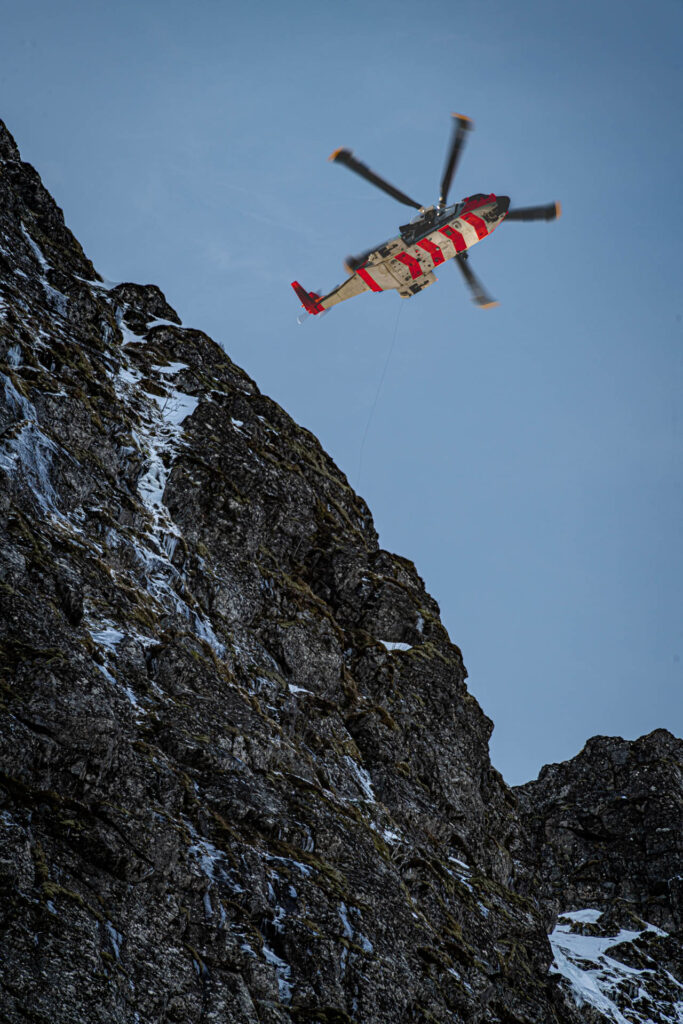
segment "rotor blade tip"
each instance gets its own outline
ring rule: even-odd
[[[339,147],[329,156],[328,160],[333,161],[337,160],[341,154],[351,152],[344,147]]]
[[[561,204],[559,201],[555,203],[555,214],[556,218],[557,218],[561,217],[562,213],[562,209]]]
[[[479,308],[484,309],[489,309],[498,306],[499,302],[494,300],[489,302],[479,304]]]
[[[464,125],[473,129],[474,125],[473,120],[465,115],[456,113],[452,113],[452,117],[456,119]]]

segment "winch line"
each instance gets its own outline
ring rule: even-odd
[[[399,307],[392,339],[390,347],[388,351],[384,366],[365,428],[359,451],[358,466],[356,477],[357,481],[357,489],[360,489],[362,465],[363,454],[369,430],[388,368],[394,349],[396,341],[400,317],[404,304],[403,300]]]

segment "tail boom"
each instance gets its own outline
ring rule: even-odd
[[[292,282],[292,286],[305,309],[313,315],[324,312],[332,306],[370,289],[368,285],[357,272],[352,272],[350,277],[326,295],[321,296],[314,292],[308,292],[297,282]],[[376,287],[371,290],[381,291],[381,288]]]

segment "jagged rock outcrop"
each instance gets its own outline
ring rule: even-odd
[[[552,873],[543,879],[541,903],[530,881],[547,854],[522,832],[529,816],[488,761],[489,721],[466,689],[464,665],[412,563],[380,549],[369,511],[311,434],[297,425],[204,333],[186,328],[157,287],[103,283],[64,224],[63,216],[0,122],[0,960],[0,1019],[15,1022],[229,1022],[251,1024],[442,1022],[548,1024],[592,1019],[559,984],[545,925],[551,923]]]
[[[562,915],[551,937],[557,963],[577,994],[616,1019],[639,1021],[678,1020],[670,1004],[683,998],[681,940],[683,933],[683,742],[662,728],[633,742],[616,737],[594,736],[573,760],[544,767],[537,780],[516,788],[522,827],[515,840],[518,871],[517,890],[534,895],[546,913],[549,928]]]
[[[587,906],[605,908],[620,904],[631,913],[680,937],[683,931],[683,742],[662,728],[631,743],[620,738],[598,736],[590,739],[580,754],[568,762],[544,766],[537,780],[515,789],[524,825],[522,836],[527,848],[522,854],[523,863],[534,866],[526,888],[540,897],[552,920],[561,910],[576,910]]]

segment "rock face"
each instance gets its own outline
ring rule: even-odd
[[[590,739],[579,755],[567,763],[544,766],[537,780],[516,788],[522,827],[517,839],[518,875],[516,888],[528,895],[534,894],[546,912],[548,927],[562,914],[551,936],[556,963],[575,994],[615,1019],[642,1021],[678,1020],[671,1000],[683,1008],[681,987],[671,986],[674,979],[681,981],[683,922],[683,742],[662,728],[634,742],[600,736]]]
[[[524,826],[522,861],[534,866],[525,889],[539,895],[553,917],[563,909],[576,910],[586,906],[606,908],[621,905],[625,910],[682,938],[683,934],[683,743],[662,728],[634,742],[599,736],[589,740],[582,752],[569,762],[545,766],[537,780],[515,789]]]
[[[547,939],[558,911],[612,909],[615,896],[634,900],[631,932],[663,946],[657,1019],[676,1020],[675,939],[661,936],[680,927],[680,905],[660,891],[677,854],[658,828],[676,828],[675,761],[682,745],[663,732],[637,742],[593,740],[628,753],[604,781],[634,795],[620,853],[562,888],[567,858],[588,856],[585,835],[568,847],[557,803],[570,766],[553,766],[515,795],[489,763],[490,722],[467,690],[461,652],[450,640],[412,562],[380,549],[369,511],[311,434],[296,424],[204,333],[184,327],[157,287],[103,283],[66,227],[60,211],[0,124],[0,1020],[48,1022],[215,1022],[241,1024],[369,1024],[441,1022],[547,1024],[619,1018],[561,980],[565,958]],[[635,794],[644,777],[635,747],[652,753],[646,779],[657,795],[638,804]],[[560,918],[567,935],[598,928],[595,920]],[[584,812],[580,782],[571,805],[578,822]]]

